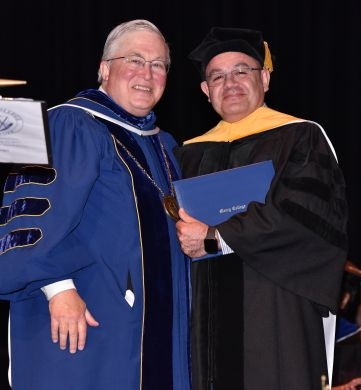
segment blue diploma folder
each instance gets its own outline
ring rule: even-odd
[[[216,225],[228,219],[234,214],[246,211],[248,204],[252,201],[264,203],[266,195],[269,189],[274,173],[274,168],[271,160],[261,162],[225,170],[181,180],[174,181],[174,186],[178,203],[189,214],[193,217],[211,226]]]

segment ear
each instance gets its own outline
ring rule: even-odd
[[[206,81],[202,81],[200,85],[201,87],[201,89],[206,96],[208,97],[208,101],[210,101],[209,96],[209,89],[208,85]]]
[[[100,73],[103,81],[107,81],[109,77],[109,65],[108,61],[101,61],[99,69],[100,69]]]
[[[269,90],[270,76],[270,71],[267,69],[263,69],[261,73],[262,82],[263,86],[264,92],[267,92]]]

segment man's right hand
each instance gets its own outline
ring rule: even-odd
[[[78,350],[80,351],[84,349],[86,341],[87,329],[87,325],[97,327],[99,324],[87,309],[85,303],[79,295],[76,289],[70,289],[61,292],[53,296],[49,302],[49,308],[51,320],[51,337],[53,342],[55,343],[59,342],[60,349],[65,350],[67,346],[69,342],[69,352],[74,353]]]
[[[208,225],[190,216],[183,208],[179,208],[179,215],[180,219],[176,222],[176,231],[178,239],[180,243],[181,248],[185,254],[192,258],[204,256],[206,252],[204,248],[204,240],[206,236],[208,228]]]

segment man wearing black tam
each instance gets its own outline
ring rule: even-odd
[[[264,203],[251,202],[246,210],[215,226],[209,226],[180,209],[177,232],[183,251],[192,258],[198,258],[215,251],[216,257],[192,262],[192,373],[194,390],[261,390],[321,390],[321,375],[331,380],[332,375],[334,323],[347,249],[347,209],[344,179],[332,146],[325,132],[319,124],[279,112],[267,107],[264,101],[273,68],[271,53],[260,31],[246,29],[214,27],[189,57],[197,66],[202,77],[201,88],[221,119],[216,126],[201,136],[188,140],[176,152],[186,178],[269,160],[273,163],[275,173]],[[238,183],[232,183],[223,191],[230,191]]]

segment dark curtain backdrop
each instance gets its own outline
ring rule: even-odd
[[[218,119],[199,87],[200,77],[186,56],[197,45],[212,25],[261,29],[276,59],[275,67],[266,101],[270,107],[301,117],[319,122],[324,128],[335,147],[346,178],[350,213],[349,235],[350,239],[349,259],[360,264],[359,224],[360,218],[360,124],[359,120],[361,80],[360,72],[361,28],[361,0],[346,0],[339,2],[316,0],[305,0],[298,2],[286,0],[226,0],[215,2],[200,0],[169,1],[155,0],[121,1],[65,0],[56,2],[47,0],[22,1],[3,1],[0,8],[1,19],[0,28],[0,77],[28,80],[27,86],[2,88],[0,94],[6,97],[22,97],[45,100],[49,107],[61,103],[83,89],[97,87],[97,69],[106,36],[114,26],[121,22],[136,18],[145,18],[155,23],[162,30],[171,46],[172,62],[167,89],[156,110],[159,125],[173,134],[179,142],[204,132],[214,125]]]

